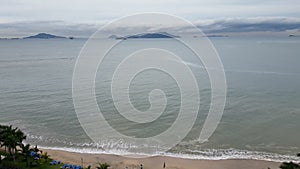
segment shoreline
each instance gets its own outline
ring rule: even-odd
[[[215,160],[189,159],[177,157],[163,156],[139,157],[139,158],[128,156],[123,156],[112,154],[93,154],[85,153],[71,152],[60,150],[56,150],[41,148],[42,152],[47,152],[50,157],[55,160],[59,160],[64,163],[80,165],[84,167],[90,165],[94,168],[100,163],[108,163],[112,168],[117,169],[125,169],[126,166],[129,169],[139,169],[142,163],[144,169],[156,169],[163,168],[163,164],[166,163],[166,169],[241,169],[239,168],[248,169],[268,169],[268,167],[272,169],[278,169],[281,163],[277,162],[270,161],[245,159],[233,159]]]
[[[216,149],[210,149],[213,151],[210,153],[215,153],[215,151],[222,154],[221,156],[210,156],[210,154],[206,154],[209,156],[204,155],[190,154],[173,153],[153,154],[149,154],[137,153],[137,154],[126,152],[118,152],[120,151],[114,152],[107,152],[103,150],[95,149],[84,148],[56,147],[44,147],[40,146],[39,145],[40,149],[48,150],[69,152],[73,153],[86,154],[92,154],[96,155],[98,154],[115,155],[120,156],[137,158],[144,157],[152,157],[157,156],[170,157],[186,159],[197,160],[207,160],[211,161],[224,160],[251,160],[266,161],[282,163],[283,162],[287,162],[291,161],[296,163],[300,163],[300,159],[298,157],[291,155],[287,155],[272,153],[258,151],[254,151],[234,149],[220,149],[219,148],[220,152]],[[205,151],[202,152],[205,154]]]

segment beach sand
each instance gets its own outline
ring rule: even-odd
[[[207,160],[187,159],[172,157],[163,156],[145,157],[137,158],[131,157],[127,157],[115,155],[103,154],[93,154],[77,153],[55,150],[42,150],[48,153],[52,159],[61,161],[64,163],[68,163],[85,166],[91,165],[93,169],[99,163],[103,163],[105,162],[109,164],[111,169],[125,169],[126,166],[129,169],[139,169],[141,164],[143,164],[143,169],[162,169],[165,161],[166,169],[269,169],[267,168],[275,169],[279,168],[280,163],[276,162],[265,161],[257,160]]]

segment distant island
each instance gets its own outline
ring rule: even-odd
[[[203,37],[230,37],[227,35],[217,35],[211,34],[213,35],[207,35]]]
[[[125,38],[179,38],[179,36],[177,36],[170,34],[166,32],[160,32],[158,33],[147,33],[134,35],[130,35]]]
[[[122,40],[128,39],[132,39],[147,38],[179,38],[179,36],[173,35],[166,32],[160,32],[156,33],[145,33],[133,35],[123,36],[119,36],[113,35],[109,36],[109,38],[118,39],[124,39]]]
[[[13,40],[28,39],[74,39],[74,37],[67,37],[54,35],[45,33],[39,33],[35,35],[34,35],[21,38],[0,38],[0,40]]]
[[[68,37],[58,36],[54,35],[45,33],[41,33],[31,36],[25,37],[22,39],[52,39],[57,38],[61,39],[65,39]]]
[[[300,37],[300,35],[290,34],[289,33],[289,37]]]

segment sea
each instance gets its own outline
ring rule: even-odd
[[[222,118],[214,133],[204,144],[198,140],[200,132],[210,107],[211,97],[210,81],[207,72],[207,68],[189,52],[185,52],[184,46],[170,39],[130,39],[124,40],[115,48],[106,55],[103,65],[99,65],[95,81],[95,90],[97,102],[102,112],[107,113],[107,120],[116,120],[128,135],[140,137],[149,137],[156,134],[171,125],[176,118],[181,105],[180,103],[181,95],[175,80],[167,74],[154,70],[145,71],[134,78],[129,90],[131,104],[140,111],[146,111],[150,106],[148,93],[155,89],[166,92],[166,115],[154,123],[159,130],[152,133],[142,131],[142,124],[130,125],[123,121],[116,119],[123,116],[108,116],[116,113],[114,102],[120,105],[128,105],[127,101],[120,99],[112,100],[110,89],[112,76],[118,65],[131,51],[147,47],[153,47],[177,51],[184,62],[192,71],[198,82],[202,82],[199,88],[201,99],[199,111],[193,127],[181,142],[167,151],[160,151],[158,146],[156,153],[148,154],[142,151],[147,145],[139,150],[139,145],[129,144],[117,138],[98,142],[91,139],[82,127],[73,104],[72,85],[73,74],[77,59],[87,39],[32,39],[0,40],[0,124],[10,124],[23,130],[27,136],[26,143],[50,149],[89,153],[102,153],[124,155],[132,154],[143,155],[162,155],[195,159],[208,159],[212,160],[227,159],[256,159],[274,161],[300,161],[296,154],[300,152],[300,37],[213,37],[209,39],[218,53],[224,68],[226,79],[226,102]],[[101,40],[99,40],[99,50],[103,50],[101,46]],[[133,146],[137,151],[131,152]]]

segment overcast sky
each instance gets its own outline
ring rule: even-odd
[[[238,21],[243,23],[251,21],[251,25],[257,18],[257,22],[271,20],[272,24],[284,22],[285,29],[298,30],[300,23],[298,18],[300,18],[300,0],[118,0],[28,0],[1,0],[0,11],[0,36],[9,35],[17,35],[26,34],[31,32],[38,31],[44,27],[54,31],[51,27],[55,26],[57,32],[59,28],[62,33],[67,33],[72,34],[71,29],[76,28],[73,33],[84,32],[91,32],[95,29],[95,25],[99,25],[126,15],[143,12],[160,12],[167,13],[179,16],[198,24],[206,22],[216,25],[226,23],[230,25],[225,28],[231,27],[230,23],[235,23]],[[264,25],[265,29],[270,28],[270,25]],[[287,22],[293,26],[286,26]],[[224,32],[231,30],[228,29]]]

